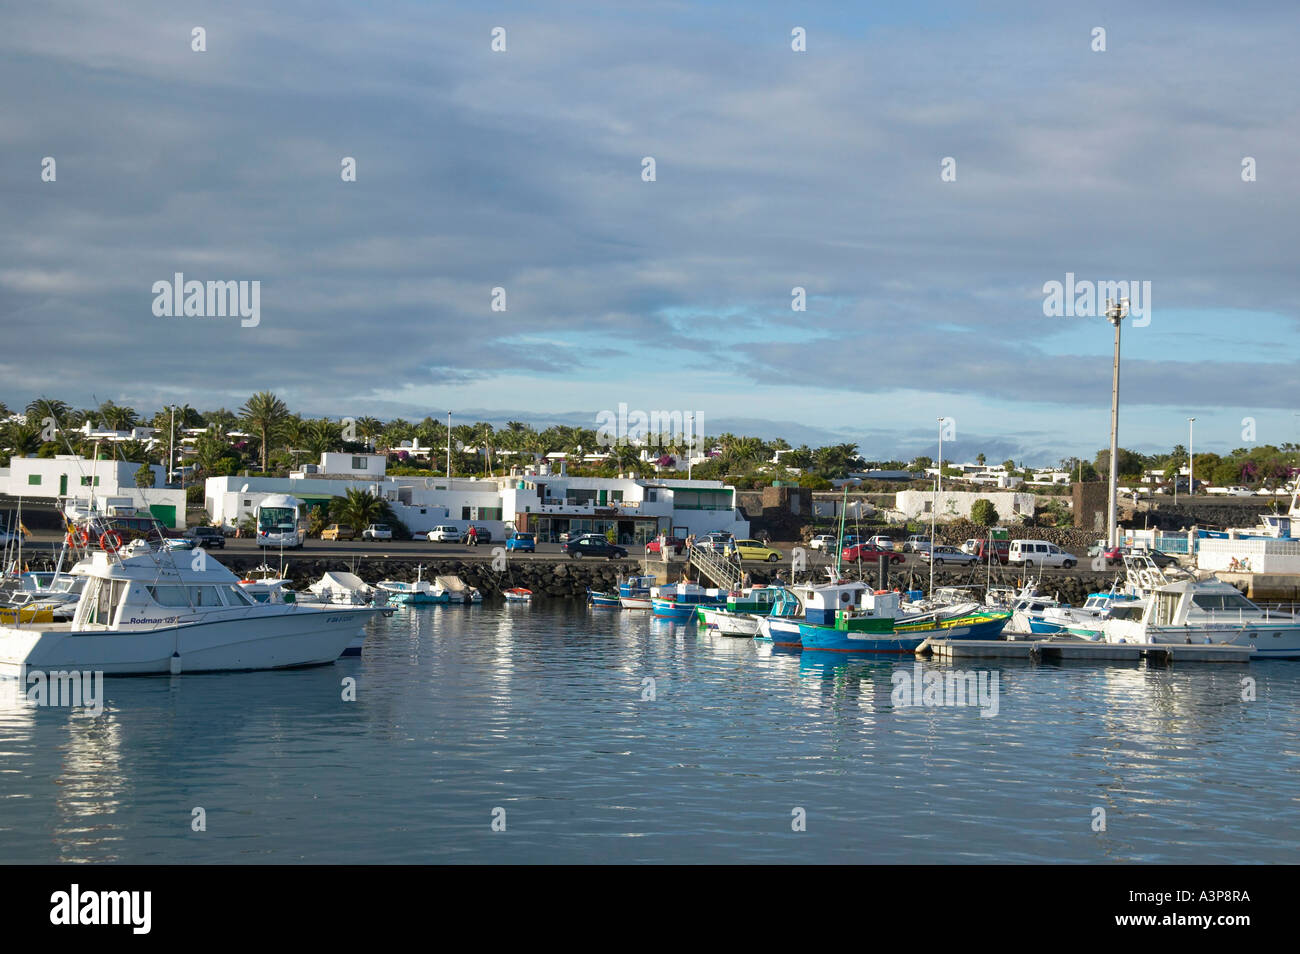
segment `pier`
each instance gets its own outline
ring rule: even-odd
[[[1173,663],[1249,663],[1253,653],[1252,647],[1221,644],[1183,643],[1110,643],[1098,641],[1059,639],[963,640],[941,640],[929,639],[917,647],[916,654],[946,661],[962,659],[1019,659],[1038,662],[1095,661],[1145,662],[1168,666]]]

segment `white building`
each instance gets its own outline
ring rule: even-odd
[[[141,463],[112,460],[91,460],[75,455],[59,455],[51,458],[13,457],[8,469],[0,472],[0,489],[11,496],[47,500],[62,506],[88,507],[92,495],[101,509],[112,506],[119,512],[133,509],[140,512],[151,512],[160,522],[173,529],[185,527],[185,493],[181,490],[161,488],[137,488],[134,480]],[[160,465],[150,465],[156,486],[163,484],[164,468]]]
[[[284,478],[244,477],[212,477],[205,484],[206,507],[214,522],[233,526],[252,513],[261,499],[271,494],[289,494],[304,501],[309,508],[345,496],[348,488],[366,490],[388,502],[395,516],[416,535],[448,523],[462,529],[472,523],[503,537],[507,528],[537,533],[542,542],[557,542],[562,534],[614,532],[620,543],[640,544],[663,531],[682,536],[724,530],[741,537],[748,536],[749,524],[736,507],[734,488],[715,480],[574,477],[543,464],[509,476],[476,478],[386,476],[384,455],[324,454],[321,462]]]
[[[1001,522],[1020,522],[1034,513],[1035,496],[1031,493],[950,491],[945,489],[937,495],[931,491],[917,490],[900,491],[896,495],[895,508],[908,519],[929,518],[936,509],[939,521],[969,518],[974,503],[981,499],[989,500],[993,505]]]

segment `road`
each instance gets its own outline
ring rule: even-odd
[[[494,549],[505,546],[502,540],[474,548],[455,543],[433,543],[423,540],[369,542],[353,541],[325,541],[310,538],[303,548],[285,551],[286,559],[337,559],[343,564],[361,558],[412,560],[492,560]],[[278,558],[280,550],[259,548],[251,538],[227,538],[225,548],[214,551],[218,561],[224,553],[232,556]],[[33,540],[24,544],[25,560],[39,560],[52,553],[56,558],[62,538],[47,534],[35,534]],[[513,561],[553,561],[564,557],[562,544],[540,543],[535,553],[509,551],[508,558]],[[773,542],[773,546],[783,553],[784,559],[776,563],[756,564],[762,568],[791,570],[791,553],[797,544],[790,542]],[[905,569],[928,574],[929,564],[913,554],[904,554],[904,562],[891,564],[891,571]],[[806,567],[814,570],[834,564],[833,555],[810,549],[805,551]],[[1085,557],[1077,569],[1044,569],[1043,576],[1060,575],[1090,569],[1090,561]],[[639,560],[643,555],[640,547],[627,547],[630,558]],[[875,561],[863,564],[863,570],[875,568]],[[846,564],[841,568],[856,573],[856,568]],[[651,554],[651,562],[659,563],[658,555]],[[674,557],[675,564],[685,557]],[[947,570],[960,569],[948,565]],[[1007,567],[1014,572],[1019,568]]]

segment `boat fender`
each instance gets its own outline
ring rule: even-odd
[[[99,539],[100,548],[106,551],[115,553],[122,548],[122,540],[120,535],[117,531],[109,530],[102,534]]]

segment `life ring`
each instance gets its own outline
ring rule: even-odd
[[[80,546],[84,547],[88,546],[91,538],[88,530],[84,528],[74,534],[69,534],[70,538],[75,536],[76,541]]]
[[[114,530],[109,530],[99,536],[99,544],[101,548],[106,551],[115,553],[122,548],[122,539],[119,533]]]

